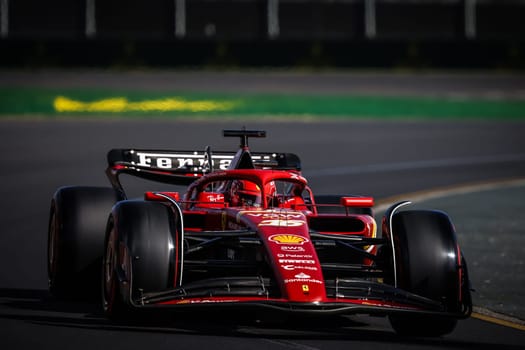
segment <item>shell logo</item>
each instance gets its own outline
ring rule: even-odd
[[[288,234],[287,235],[283,234],[279,234],[277,235],[273,235],[268,238],[269,240],[278,244],[299,245],[301,245],[309,241],[307,238],[298,235]]]

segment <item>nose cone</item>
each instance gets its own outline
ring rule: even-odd
[[[318,257],[309,235],[306,217],[302,213],[295,211],[282,211],[268,211],[258,224],[259,233],[264,242],[283,296],[292,302],[313,302],[326,300],[326,292],[321,268]]]

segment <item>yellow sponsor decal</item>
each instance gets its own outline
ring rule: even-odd
[[[273,235],[269,237],[269,240],[278,244],[300,245],[304,244],[304,243],[308,242],[308,239],[304,237],[296,235],[290,234],[286,235],[284,234],[280,234],[278,235]]]
[[[231,110],[239,105],[239,102],[231,101],[201,100],[195,100],[191,101],[176,97],[152,100],[147,100],[135,102],[128,101],[125,97],[108,98],[90,102],[84,102],[75,100],[62,96],[57,96],[54,100],[53,104],[55,111],[62,113],[67,112],[100,112],[111,113],[134,112],[167,112],[171,111],[202,112],[227,111]]]

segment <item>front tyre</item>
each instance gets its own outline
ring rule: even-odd
[[[392,236],[395,248],[396,274],[392,271],[387,281],[393,284],[397,283],[397,287],[442,303],[445,313],[460,313],[460,303],[462,283],[461,268],[461,258],[454,228],[449,218],[445,213],[436,211],[412,210],[396,213],[392,218]],[[388,317],[395,332],[404,335],[431,336],[440,336],[453,332],[457,322],[455,318],[446,316],[392,315]]]
[[[136,305],[140,303],[140,299],[144,293],[161,291],[174,286],[174,277],[175,251],[174,238],[179,233],[178,218],[168,205],[156,202],[132,201],[124,201],[116,205],[109,220],[106,233],[105,250],[103,261],[102,292],[104,312],[111,318],[117,320],[132,318],[136,313]]]

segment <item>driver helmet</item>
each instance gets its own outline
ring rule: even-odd
[[[253,182],[249,181],[241,180],[237,180],[232,184],[231,191],[231,206],[261,206],[261,192],[259,186]]]

